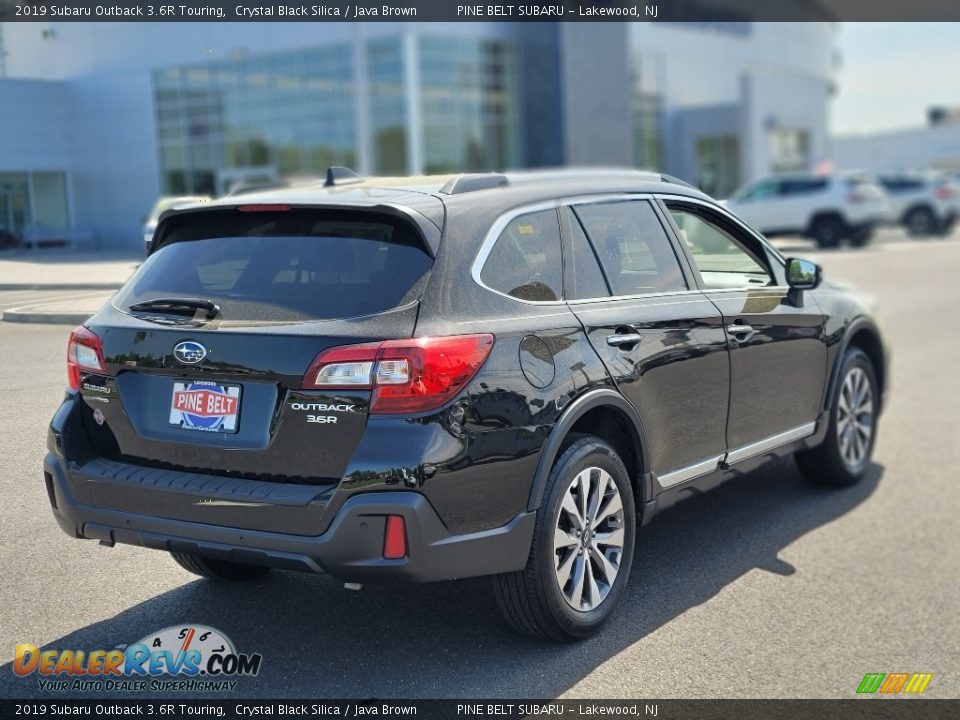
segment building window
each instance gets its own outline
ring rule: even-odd
[[[404,91],[403,55],[402,42],[400,37],[372,40],[367,45],[367,60],[368,92],[371,121],[373,164],[376,173],[387,175],[402,175],[408,171],[408,151],[406,139],[406,101]]]
[[[657,55],[634,53],[631,58],[632,91],[631,96],[631,114],[633,149],[633,162],[636,167],[653,170],[661,170],[663,166],[662,149],[662,98],[660,92],[661,59]]]
[[[740,160],[739,139],[733,135],[699,137],[696,142],[697,186],[707,194],[716,197],[728,197],[740,187]]]
[[[788,128],[775,128],[769,132],[771,171],[775,173],[783,173],[809,170],[810,165],[810,147],[809,132],[805,130]]]
[[[356,155],[352,46],[342,44],[155,71],[154,92],[163,191],[168,194],[223,194],[238,184],[267,180],[283,175],[321,174],[332,164],[353,166]]]
[[[633,97],[632,122],[634,158],[634,165],[641,168],[659,171],[662,167],[661,140],[661,99],[657,96],[635,93]]]
[[[33,235],[38,237],[44,236],[51,231],[57,232],[67,230],[70,224],[68,204],[66,173],[53,171],[31,172],[0,172],[0,231],[21,238]]]
[[[520,139],[516,80],[517,72],[516,55],[511,44],[498,40],[479,40],[421,37],[419,46],[424,164],[425,172],[481,171],[513,167],[520,163]]]
[[[0,231],[4,231],[21,238],[24,229],[31,221],[29,187],[28,177],[27,173],[0,173]]]

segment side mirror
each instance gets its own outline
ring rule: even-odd
[[[799,290],[810,290],[814,289],[820,285],[822,278],[822,268],[814,262],[801,258],[792,257],[787,259],[786,264],[786,276],[788,285],[792,288]]]

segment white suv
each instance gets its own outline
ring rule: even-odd
[[[781,235],[799,235],[811,238],[824,248],[837,247],[845,237],[856,247],[868,244],[875,227],[888,219],[889,207],[885,193],[879,186],[865,178],[837,174],[831,175],[797,174],[762,178],[747,185],[726,202],[727,207],[760,232],[770,237]]]
[[[900,173],[877,173],[876,180],[887,192],[891,206],[890,217],[894,222],[904,225],[910,235],[917,236],[928,236],[949,233],[960,214],[960,184],[945,177],[931,174],[898,172]]]

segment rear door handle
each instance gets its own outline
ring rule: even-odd
[[[744,324],[732,324],[727,326],[727,332],[736,340],[741,343],[748,341],[756,332],[751,326]]]
[[[606,339],[607,344],[612,347],[622,347],[627,349],[637,344],[642,340],[642,336],[633,325],[626,325],[616,328],[616,334],[608,335]]]

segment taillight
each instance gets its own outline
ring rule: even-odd
[[[954,196],[956,194],[953,189],[948,186],[943,185],[936,187],[935,192],[936,197],[940,200],[951,200]]]
[[[81,378],[84,373],[96,373],[105,374],[106,370],[103,358],[102,344],[100,338],[86,327],[80,326],[71,333],[68,343],[67,356],[68,385],[74,390],[79,390]]]
[[[370,413],[412,413],[436,409],[455,396],[474,376],[486,359],[494,343],[493,334],[472,335],[394,340],[332,348],[319,354],[304,376],[302,386],[306,389],[371,389]]]

